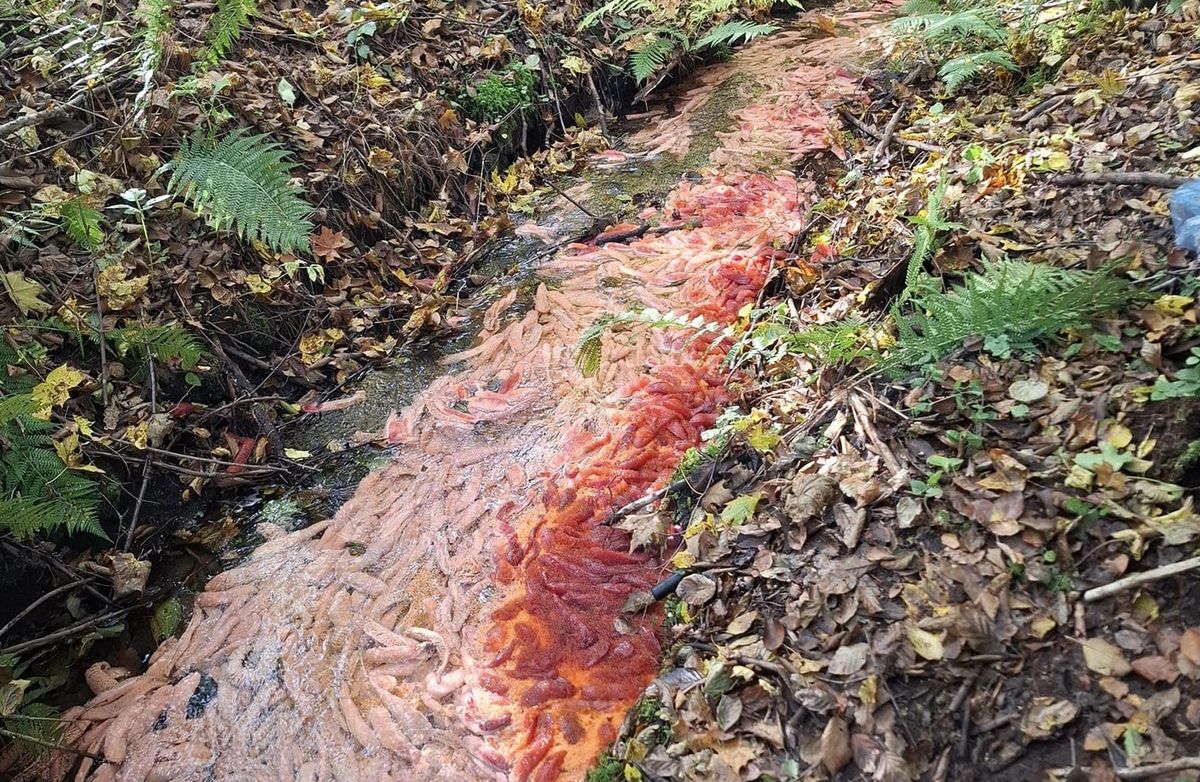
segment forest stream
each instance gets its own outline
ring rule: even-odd
[[[675,184],[661,208],[639,215],[653,230],[622,239],[623,225],[581,243],[562,243],[578,229],[579,215],[563,200],[520,230],[530,256],[510,288],[477,305],[479,334],[470,347],[440,359],[441,374],[385,422],[390,462],[367,477],[333,518],[294,531],[259,523],[265,542],[244,561],[210,580],[181,636],[161,644],[143,673],[119,681],[95,672],[97,697],[65,714],[75,746],[105,759],[81,762],[79,780],[253,780],[578,779],[616,735],[624,715],[659,669],[661,609],[622,612],[630,594],[648,589],[670,570],[646,553],[630,553],[628,534],[604,523],[615,510],[665,483],[682,455],[714,424],[728,398],[727,338],[719,327],[735,323],[754,302],[783,247],[805,228],[815,187],[795,171],[804,155],[830,149],[829,108],[855,89],[845,70],[871,49],[885,10],[839,16],[849,32],[822,40],[800,29],[757,41],[725,63],[705,67],[674,93],[674,108],[653,113],[592,162],[595,171],[569,191],[586,206],[615,181],[639,182],[670,174]],[[636,308],[714,325],[701,331],[611,329],[602,336],[598,371],[585,378],[576,352],[582,336],[599,319]],[[681,161],[698,147],[708,154],[683,181],[675,180]],[[707,106],[713,126],[695,121]],[[712,111],[716,95],[732,104]]]

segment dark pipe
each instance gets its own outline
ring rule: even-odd
[[[673,593],[686,574],[684,571],[677,570],[656,585],[651,591],[653,598],[657,601],[662,600]]]

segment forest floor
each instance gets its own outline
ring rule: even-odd
[[[1167,206],[1170,190],[1200,172],[1195,16],[1185,13],[1059,15],[1039,29],[1068,43],[1042,51],[1047,78],[994,80],[950,96],[929,65],[874,70],[841,108],[843,153],[800,170],[818,181],[818,205],[794,266],[778,270],[771,295],[749,317],[739,362],[750,380],[741,416],[706,453],[711,462],[657,512],[638,511],[621,523],[641,542],[665,540],[686,577],[667,604],[668,652],[661,675],[627,720],[622,739],[589,779],[743,779],[1028,780],[1197,779],[1200,775],[1200,591],[1194,572],[1200,523],[1194,504],[1200,485],[1199,269],[1195,257],[1175,248]],[[1114,278],[1130,283],[1100,314],[1043,332],[1041,319],[1075,306],[1068,282],[1051,296],[1033,295],[1028,264],[1094,271],[1078,280],[1096,296]],[[935,284],[913,296],[924,317],[912,331],[893,332],[886,315],[903,322],[917,276],[909,264],[926,264]]]

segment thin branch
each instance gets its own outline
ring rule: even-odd
[[[1137,586],[1183,573],[1200,567],[1200,556],[1131,575],[1101,586],[1090,589],[1084,592],[1083,597],[1084,602],[1094,602],[1128,590]]]
[[[0,735],[18,741],[36,745],[54,750],[67,752],[103,763],[109,762],[102,756],[71,746],[47,741],[37,737],[29,736],[0,728]]]
[[[77,95],[66,102],[31,114],[22,116],[0,125],[0,140],[24,128],[43,122],[59,118],[68,114],[74,109],[79,107],[89,96],[91,92],[84,92]]]
[[[44,594],[28,606],[2,627],[0,627],[0,637],[2,637],[28,615],[44,603],[58,595],[90,582],[90,579],[84,578],[58,587]]]
[[[1142,780],[1186,770],[1200,769],[1200,756],[1193,756],[1180,758],[1170,761],[1133,768],[1116,769],[1117,778],[1123,780]]]
[[[67,639],[129,613],[136,608],[142,606],[138,605],[119,609],[106,613],[87,618],[66,627],[43,636],[0,649],[0,655],[7,654],[19,654]]]
[[[1050,178],[1053,184],[1071,185],[1094,184],[1139,185],[1154,187],[1175,188],[1193,180],[1193,177],[1156,172],[1138,171],[1112,171],[1057,175]]]

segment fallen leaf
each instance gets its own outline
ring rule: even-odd
[[[1008,396],[1018,402],[1029,403],[1038,401],[1046,397],[1048,393],[1048,387],[1045,382],[1035,379],[1019,380],[1012,383],[1008,389]]]
[[[1188,660],[1196,665],[1200,665],[1200,629],[1194,628],[1188,628],[1182,635],[1180,639],[1180,653]]]
[[[914,650],[920,657],[932,661],[940,660],[944,654],[944,648],[940,637],[915,625],[909,625],[906,631],[906,636]]]
[[[849,763],[853,756],[849,741],[849,732],[845,722],[840,716],[832,716],[828,722],[822,733],[820,741],[821,761],[827,772],[831,774],[836,774]]]
[[[36,282],[27,278],[20,271],[13,271],[4,273],[3,281],[9,296],[24,315],[48,312],[52,306],[39,298],[43,290],[42,286]]]
[[[716,582],[711,578],[701,574],[689,574],[682,579],[677,588],[676,593],[682,601],[690,605],[697,606],[704,605],[716,595]]]
[[[1048,738],[1055,734],[1059,729],[1073,721],[1078,716],[1078,707],[1067,700],[1056,700],[1050,697],[1037,697],[1030,702],[1029,707],[1020,724],[1021,731],[1028,741],[1033,741]]]
[[[1102,639],[1094,638],[1080,642],[1085,662],[1089,669],[1103,676],[1111,676],[1120,677],[1129,673],[1133,669],[1118,647]]]
[[[1168,658],[1160,655],[1153,655],[1135,659],[1131,664],[1132,670],[1143,678],[1155,683],[1173,682],[1179,677],[1179,670]]]
[[[38,404],[38,409],[31,415],[35,418],[42,420],[49,420],[51,411],[55,408],[63,404],[69,399],[71,390],[82,383],[85,377],[81,371],[67,365],[63,364],[50,371],[44,380],[33,388],[31,394],[34,402]]]
[[[856,673],[865,665],[868,648],[868,644],[864,643],[842,645],[834,654],[829,664],[827,671],[830,675],[839,676],[846,676]]]

